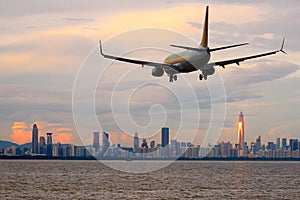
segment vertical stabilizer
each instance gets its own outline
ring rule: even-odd
[[[200,45],[200,46],[204,47],[208,47],[208,20],[209,10],[209,6],[207,6],[206,9],[206,11],[204,23],[202,35],[202,39]]]

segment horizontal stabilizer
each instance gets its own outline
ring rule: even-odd
[[[170,45],[170,46],[178,48],[182,48],[183,49],[196,51],[201,52],[208,51],[208,49],[209,48],[205,47],[200,48],[202,47],[199,48],[195,47],[197,48],[193,47],[191,47],[176,45]]]
[[[190,50],[194,51],[203,52],[205,51],[210,52],[226,49],[240,46],[247,45],[250,43],[241,43],[243,44],[239,44],[227,46],[215,48],[209,49],[211,48],[205,47],[191,47],[176,45],[170,45],[170,46],[178,48],[187,49],[185,50]]]

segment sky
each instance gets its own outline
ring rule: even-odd
[[[83,1],[75,0],[56,1],[36,0],[16,1],[0,1],[0,139],[12,141],[21,144],[31,141],[32,124],[37,123],[40,136],[52,131],[54,142],[82,144],[91,144],[93,131],[97,130],[109,132],[112,143],[131,145],[134,132],[138,132],[140,136],[160,143],[160,127],[169,126],[172,138],[183,140],[193,139],[193,143],[200,144],[211,134],[216,134],[214,140],[237,142],[237,130],[236,125],[239,112],[243,110],[245,121],[245,140],[251,142],[260,134],[264,143],[277,137],[299,138],[299,112],[300,94],[299,90],[300,72],[299,68],[300,58],[300,6],[298,1],[174,1],[128,1],[113,1],[99,0]],[[215,61],[266,52],[280,48],[282,37],[286,37],[285,49],[288,55],[279,54],[241,63],[240,67],[232,64],[225,69],[216,68],[217,73],[206,82],[200,82],[198,78],[199,72],[181,75],[176,83],[169,83],[166,76],[159,78],[151,77],[151,68],[109,61],[99,56],[97,47],[99,39],[103,40],[103,44],[106,53],[160,62],[171,52],[175,53],[181,50],[168,47],[170,44],[197,45],[200,41],[206,4],[210,6],[209,25],[209,47],[215,47],[246,42],[251,44],[246,46],[219,52],[213,52],[211,60]],[[94,119],[92,112],[96,113],[97,123]],[[74,120],[79,112],[80,118]],[[220,134],[218,127],[221,123]]]

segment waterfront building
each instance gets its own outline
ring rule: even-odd
[[[262,146],[261,148],[261,136],[258,136],[256,140],[256,146],[255,144],[256,149],[254,150],[258,151],[261,150]]]
[[[46,154],[47,153],[46,142],[45,137],[43,136],[40,137],[39,149],[39,153],[42,154]]]
[[[230,157],[232,146],[233,145],[229,142],[225,143],[224,142],[220,143],[220,156],[222,157],[226,157],[224,158],[229,157]]]
[[[169,128],[165,127],[163,127],[161,131],[161,135],[162,147],[164,147],[168,145],[169,143]]]
[[[38,154],[38,128],[36,124],[33,125],[32,134],[32,154]]]
[[[93,132],[93,147],[97,153],[97,151],[98,151],[100,147],[99,140],[99,133],[100,132],[97,131]]]
[[[287,138],[282,138],[282,149],[285,150],[287,149]]]
[[[281,149],[280,142],[280,138],[276,138],[276,149]]]
[[[105,132],[103,132],[102,139],[102,146],[103,154],[105,154],[105,153],[110,146],[109,139],[109,134]]]
[[[242,112],[243,111],[241,111],[238,118],[238,122],[237,126],[238,132],[238,153],[239,157],[244,157],[245,155],[245,149],[244,132],[244,127],[245,129],[244,120],[244,116]]]
[[[134,142],[133,140],[134,147],[134,151],[137,152],[139,148],[139,139],[137,131],[134,136]]]
[[[52,139],[52,133],[47,133],[47,156],[51,156],[49,157],[53,156],[53,152]]]
[[[291,151],[295,151],[299,149],[298,144],[298,139],[290,139],[290,149]]]
[[[155,141],[151,141],[150,144],[150,148],[154,148],[155,146]]]

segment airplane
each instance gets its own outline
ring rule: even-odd
[[[101,39],[99,42],[100,50],[100,54],[106,58],[140,65],[145,66],[149,66],[154,67],[152,70],[152,75],[156,77],[162,77],[166,73],[169,77],[169,82],[177,81],[177,74],[184,73],[188,73],[200,70],[199,79],[202,80],[207,80],[207,77],[215,73],[215,66],[220,66],[225,69],[225,65],[235,64],[240,65],[240,62],[260,57],[268,56],[280,52],[287,54],[283,49],[285,41],[284,37],[280,49],[278,50],[268,52],[254,55],[221,61],[208,63],[211,57],[210,53],[212,52],[245,45],[247,45],[250,43],[245,43],[226,46],[215,48],[208,48],[208,24],[209,6],[207,6],[202,34],[202,39],[199,47],[192,47],[177,45],[170,45],[170,46],[186,50],[169,56],[164,60],[164,63],[159,63],[147,61],[132,59],[104,54],[102,48]]]

